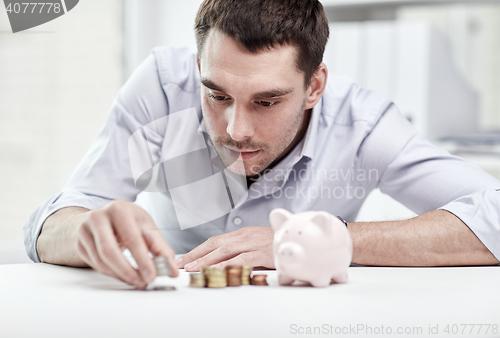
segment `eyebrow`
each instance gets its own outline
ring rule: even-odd
[[[260,92],[252,95],[253,99],[266,99],[284,96],[294,91],[293,90],[292,88],[277,88],[271,90]],[[202,80],[201,78],[201,83],[206,87],[210,89],[218,91],[223,93],[227,93],[227,91],[226,90],[209,79],[203,78]]]

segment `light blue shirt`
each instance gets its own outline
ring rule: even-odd
[[[251,185],[243,194],[230,183],[239,179],[217,164],[217,156],[206,135],[201,112],[200,83],[195,54],[192,50],[160,47],[155,49],[130,78],[117,95],[104,126],[62,192],[44,202],[31,216],[24,227],[25,244],[29,257],[36,262],[40,262],[36,249],[36,241],[46,218],[61,208],[75,206],[91,209],[99,208],[116,199],[135,201],[148,211],[169,244],[178,253],[188,252],[211,236],[233,231],[246,226],[269,226],[268,215],[272,209],[280,207],[296,213],[308,210],[324,210],[352,222],[370,191],[377,187],[418,214],[438,209],[448,210],[462,220],[500,261],[500,182],[475,165],[432,144],[407,121],[389,99],[364,89],[346,78],[330,75],[324,95],[314,108],[305,137],[281,162]],[[197,189],[195,184],[206,181],[227,186],[227,195],[214,197],[211,189]],[[207,223],[187,219],[193,207],[211,213]],[[188,159],[178,168],[167,161],[180,158],[196,159],[191,165]],[[211,206],[221,198],[225,204],[220,210]],[[163,178],[169,189],[154,187]],[[198,169],[187,170],[195,175],[182,175],[186,166]],[[180,204],[182,198],[188,206],[183,215]],[[193,115],[198,125],[193,133]],[[201,164],[205,155],[209,164]],[[196,157],[182,157],[188,153]]]

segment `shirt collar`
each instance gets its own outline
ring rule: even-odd
[[[205,119],[201,118],[201,121],[200,121],[198,129],[197,128],[198,133],[204,133],[208,134],[207,133],[205,125],[204,120]]]
[[[316,144],[317,135],[319,119],[321,112],[323,104],[323,97],[318,102],[313,108],[309,124],[304,140],[303,146],[299,157],[307,157],[310,159],[312,159],[314,155]]]

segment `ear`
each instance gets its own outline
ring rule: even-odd
[[[196,61],[199,72],[201,74],[200,60],[198,54],[196,56]]]
[[[326,65],[322,62],[314,73],[310,84],[307,90],[306,103],[304,108],[305,110],[313,108],[315,106],[322,96],[326,87],[328,72]]]
[[[271,225],[274,231],[278,231],[283,225],[283,224],[293,216],[293,214],[284,209],[280,208],[279,208],[272,210],[269,217]]]
[[[320,211],[313,216],[310,221],[319,226],[326,235],[328,236],[331,234],[332,230],[332,215],[326,212],[322,211]]]

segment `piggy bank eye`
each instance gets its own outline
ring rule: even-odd
[[[297,233],[300,235],[303,233],[300,231]]]
[[[287,231],[286,229],[285,234],[288,234],[288,230]]]

